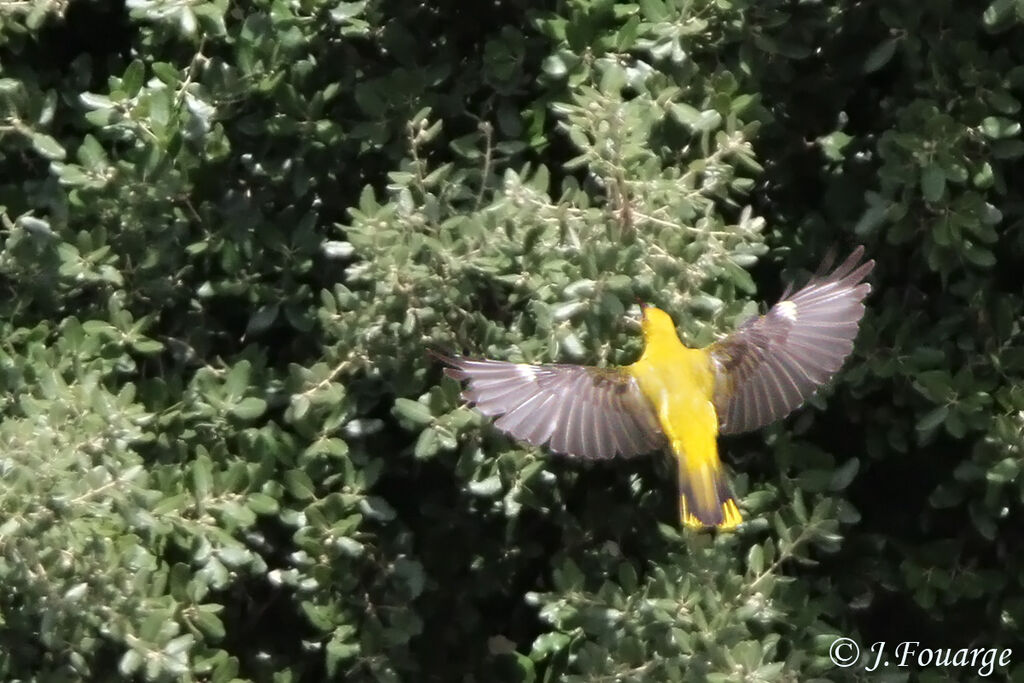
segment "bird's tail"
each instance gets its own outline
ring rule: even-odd
[[[742,522],[742,518],[734,498],[729,489],[725,473],[716,453],[711,453],[709,457],[694,457],[685,454],[679,443],[673,443],[673,450],[678,463],[679,509],[681,522],[687,527],[694,528],[716,527],[723,530],[732,530]]]

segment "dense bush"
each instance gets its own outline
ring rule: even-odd
[[[1014,646],[1024,634],[1024,547],[1017,528],[1023,500],[1024,358],[1020,264],[1024,263],[1021,108],[1024,91],[1024,7],[1009,0],[864,3],[709,0],[490,2],[136,0],[115,4],[32,0],[0,7],[0,217],[3,221],[0,464],[0,675],[9,680],[55,680],[784,681],[875,676],[833,666],[827,653],[835,637],[959,648]],[[793,419],[721,445],[749,523],[734,535],[679,532],[673,470],[659,457],[590,464],[557,459],[506,440],[458,402],[458,390],[423,354],[428,346],[533,362],[629,363],[640,345],[624,314],[637,296],[671,311],[690,345],[707,344],[814,268],[828,248],[862,243],[878,262],[867,318],[845,373]],[[977,666],[889,668],[891,680],[972,678]],[[1024,681],[1022,654],[993,675]]]

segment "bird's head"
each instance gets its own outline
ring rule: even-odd
[[[667,313],[649,304],[641,303],[640,305],[642,314],[641,321],[641,327],[644,335],[645,341],[649,342],[655,338],[667,335],[671,338],[677,336],[676,328],[672,319]]]

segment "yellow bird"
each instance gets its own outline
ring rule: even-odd
[[[686,527],[732,529],[743,521],[718,457],[717,436],[755,430],[791,413],[837,372],[851,351],[871,285],[863,281],[875,266],[873,261],[862,262],[864,247],[858,247],[842,264],[829,273],[830,257],[806,286],[789,296],[790,288],[765,315],[748,320],[728,336],[702,349],[684,347],[669,314],[652,306],[642,306],[643,353],[635,363],[623,367],[603,368],[565,364],[526,364],[435,355],[448,365],[447,375],[467,383],[461,397],[486,416],[496,416],[495,427],[520,440],[574,457],[601,458],[639,455],[661,449],[668,450],[678,462],[679,514]]]

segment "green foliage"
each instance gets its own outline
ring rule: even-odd
[[[1014,524],[1023,507],[1024,353],[1022,344],[1024,212],[1019,185],[1024,14],[1015,2],[841,3],[571,0],[560,3],[251,2],[131,0],[122,8],[96,3],[14,2],[0,15],[0,220],[3,224],[0,461],[0,676],[14,680],[230,680],[795,681],[870,677],[860,668],[834,668],[828,648],[837,637],[960,648],[1013,646],[1024,627],[1024,558]],[[506,440],[462,403],[424,351],[431,347],[533,362],[627,363],[640,349],[628,315],[638,297],[671,311],[690,345],[708,344],[817,264],[829,247],[865,243],[878,264],[857,351],[834,385],[783,425],[720,443],[748,522],[736,535],[696,535],[676,529],[673,470],[657,457],[607,463],[568,462]],[[888,674],[953,681],[979,672],[929,667]],[[1018,663],[995,675],[1024,681]]]

